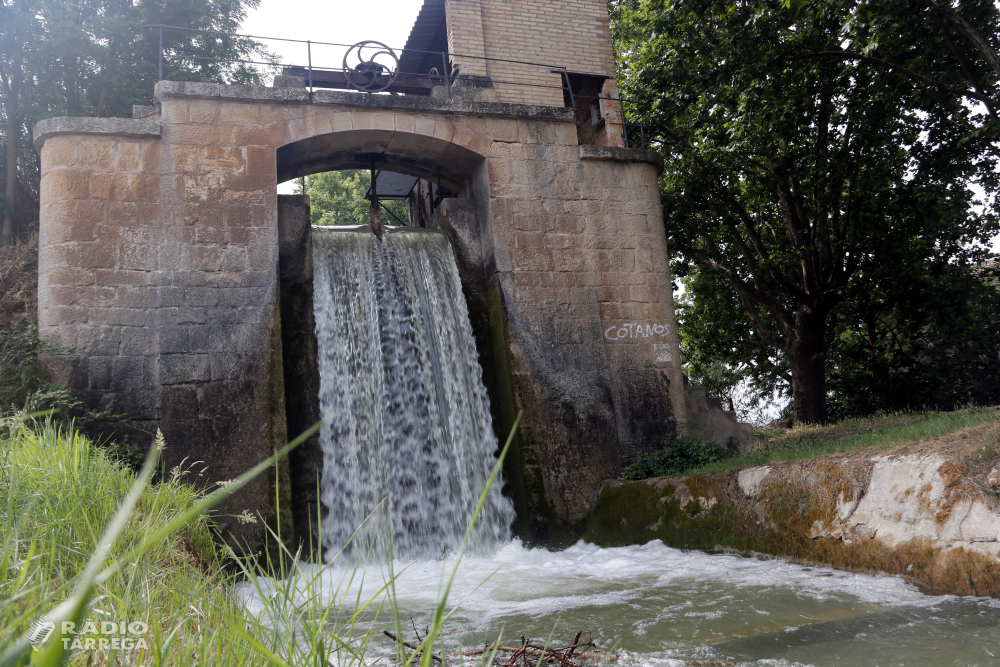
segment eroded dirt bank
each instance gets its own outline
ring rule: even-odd
[[[584,540],[604,546],[619,546],[659,539],[671,547],[709,549],[725,548],[790,557],[855,571],[879,571],[903,576],[935,592],[1000,597],[1000,426],[993,423],[961,430],[946,437],[876,453],[863,451],[725,472],[627,482],[608,481],[587,524]]]

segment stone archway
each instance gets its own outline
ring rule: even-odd
[[[277,148],[277,177],[279,183],[302,176],[320,172],[347,169],[369,169],[373,163],[380,169],[403,173],[440,183],[455,191],[461,191],[475,172],[486,159],[492,141],[487,135],[475,134],[463,143],[455,143],[454,133],[450,139],[408,131],[358,130],[347,130],[312,136]]]
[[[488,331],[492,354],[502,430],[524,409],[517,488],[524,533],[540,539],[571,532],[588,515],[604,479],[616,475],[624,458],[657,446],[685,417],[666,245],[658,199],[658,156],[644,151],[578,144],[574,110],[552,107],[194,83],[160,82],[156,88],[157,106],[133,120],[64,118],[41,121],[34,130],[42,164],[39,318],[42,335],[51,335],[74,352],[47,359],[54,378],[67,384],[89,405],[124,414],[151,430],[161,427],[167,438],[166,462],[205,461],[207,483],[230,479],[264,457],[287,438],[278,326],[279,274],[277,181],[335,165],[368,168],[373,155],[395,167],[440,179],[465,195],[442,206],[441,223],[451,237],[479,331]],[[274,497],[287,491],[287,473],[259,480],[234,497],[221,513],[258,512],[291,532],[289,516],[276,517]],[[253,547],[261,528],[222,518],[223,529]]]

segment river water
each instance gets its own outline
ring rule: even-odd
[[[324,423],[319,440],[325,456],[320,497],[330,512],[323,522],[323,543],[328,557],[334,556],[361,529],[356,543],[367,543],[373,534],[392,539],[392,553],[410,558],[432,558],[457,550],[496,460],[497,441],[460,277],[448,239],[440,232],[417,229],[390,229],[381,240],[366,227],[314,229],[314,310],[319,354],[320,402]],[[471,544],[474,552],[491,553],[509,541],[514,509],[497,484],[487,499]]]
[[[465,557],[449,597],[449,608],[458,604],[458,611],[446,627],[445,650],[451,653],[495,640],[502,632],[505,644],[519,644],[521,634],[542,644],[553,631],[554,645],[567,645],[578,630],[605,650],[622,649],[619,663],[663,667],[709,661],[744,666],[994,667],[1000,664],[1000,600],[926,595],[899,578],[848,573],[825,568],[809,567],[779,559],[764,559],[672,549],[657,541],[641,546],[603,549],[583,542],[563,551],[527,549],[515,540],[490,557]],[[439,598],[441,584],[454,561],[447,560],[396,562],[395,597],[404,627],[423,631]],[[370,564],[363,585],[344,585],[355,571],[338,568],[335,561],[323,574],[321,596],[332,605],[376,595],[388,568]],[[375,643],[375,654],[392,655],[392,643],[380,637]],[[391,616],[385,613],[376,629],[392,628]]]

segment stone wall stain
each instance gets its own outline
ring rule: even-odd
[[[659,539],[669,546],[710,550],[725,549],[778,556],[860,572],[882,572],[906,578],[931,592],[1000,597],[1000,504],[982,481],[1000,467],[1000,455],[992,448],[992,460],[968,464],[968,450],[941,454],[932,445],[873,457],[864,453],[830,456],[807,461],[771,464],[767,467],[625,483],[607,482],[586,526],[583,539],[604,546],[619,546]],[[1000,432],[994,424],[967,429],[958,436],[979,435],[971,441],[1000,441]]]

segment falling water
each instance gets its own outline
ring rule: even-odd
[[[466,304],[450,245],[442,233],[419,229],[389,230],[381,241],[366,228],[314,229],[315,316],[319,350],[320,400],[325,423],[320,437],[325,460],[320,495],[330,514],[323,521],[323,547],[330,558],[365,524],[355,543],[365,544],[380,531],[378,519],[369,517],[382,501],[379,517],[388,517],[394,554],[409,558],[434,558],[456,550],[460,543],[496,460],[497,447]],[[488,496],[470,546],[475,552],[490,552],[508,542],[514,514],[511,502],[501,495],[499,481]]]

